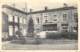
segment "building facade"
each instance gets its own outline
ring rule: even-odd
[[[5,39],[9,37],[13,36],[17,33],[15,32],[19,30],[19,29],[23,29],[21,30],[23,35],[25,36],[26,34],[26,16],[27,16],[25,12],[18,10],[17,8],[11,7],[7,5],[3,5],[2,8],[3,8],[2,15],[2,28],[3,26],[2,31],[3,29],[2,34]]]
[[[43,32],[41,31],[48,32],[77,32],[78,28],[77,30],[78,26],[78,19],[77,8],[76,8],[72,6],[70,7],[65,7],[53,9],[47,9],[47,7],[45,7],[45,10],[38,11],[32,12],[32,10],[29,14],[28,12],[27,18],[30,18],[31,15],[34,21],[34,25],[36,26],[34,26],[36,34],[38,32]]]
[[[37,34],[41,32],[78,32],[78,19],[77,8],[76,8],[72,6],[68,7],[64,7],[53,9],[48,9],[46,6],[44,10],[36,11],[33,12],[31,9],[29,13],[28,11],[27,13],[18,9],[14,8],[15,7],[5,6],[4,4],[3,9],[3,13],[2,11],[3,15],[3,23],[4,21],[3,25],[3,27],[4,25],[3,30],[8,30],[6,31],[2,31],[5,32],[9,32],[6,34],[13,36],[11,35],[15,35],[15,33],[18,29],[19,31],[19,28],[22,28],[22,31],[23,35],[26,35],[24,36],[29,35],[28,28],[31,27],[27,25],[29,25],[29,20],[32,18],[34,26],[33,25],[34,29],[34,33]],[[5,25],[7,24],[7,26]],[[7,20],[4,20],[5,19]],[[6,29],[5,27],[6,26]]]

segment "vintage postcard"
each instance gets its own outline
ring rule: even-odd
[[[1,50],[6,50],[4,51],[12,50],[16,50],[18,51],[23,50],[27,51],[26,50],[53,50],[51,51],[58,50],[64,50],[68,51],[73,50],[77,52],[78,48],[78,39],[79,41],[78,37],[79,33],[78,26],[79,28],[78,21],[79,23],[78,18],[78,0],[0,0],[1,2],[1,8],[0,6],[1,12],[0,10],[1,14],[1,32],[2,32],[0,36],[1,40]]]

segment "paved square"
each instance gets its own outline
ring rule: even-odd
[[[22,44],[10,43],[10,41],[8,42],[3,42],[2,49],[5,50],[77,50],[78,49],[78,45],[77,40],[44,40],[43,39],[42,44],[36,45],[38,44]]]

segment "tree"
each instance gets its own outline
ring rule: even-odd
[[[28,36],[33,37],[34,35],[34,26],[33,19],[31,18],[29,19],[28,28]]]

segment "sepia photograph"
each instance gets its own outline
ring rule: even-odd
[[[75,0],[9,0],[2,4],[1,10],[2,9],[1,13],[2,15],[2,33],[1,35],[2,45],[1,49],[4,50],[78,50],[78,12],[77,1]]]

